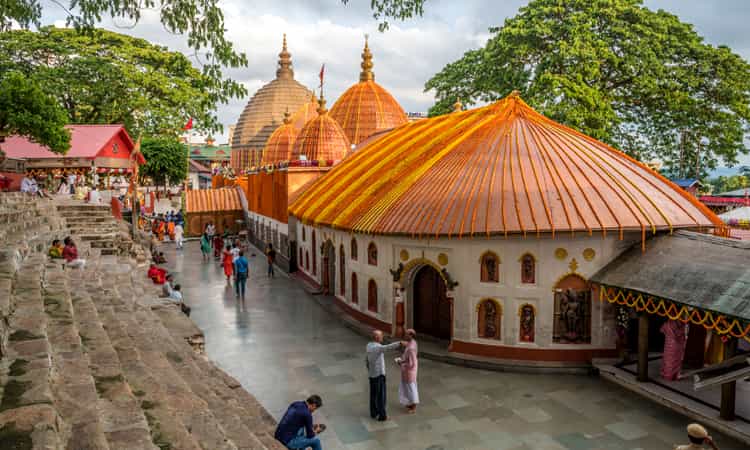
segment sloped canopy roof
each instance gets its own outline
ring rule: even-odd
[[[403,125],[355,152],[321,178],[290,207],[290,213],[303,221],[360,232],[422,236],[492,235],[514,233],[619,231],[636,230],[643,232],[686,227],[710,227],[722,224],[718,217],[690,195],[647,167],[613,148],[547,118],[532,109],[516,95],[512,95],[485,107],[448,114]]]
[[[750,242],[715,237],[710,235],[680,231],[671,235],[666,234],[655,237],[647,242],[645,252],[637,245],[628,250],[591,277],[591,281],[605,285],[623,288],[740,319],[750,320]]]
[[[31,141],[23,136],[8,136],[2,146],[3,151],[11,158],[29,158],[33,159],[56,158],[95,158],[116,135],[120,134],[127,147],[122,155],[127,158],[133,148],[134,144],[123,125],[116,124],[114,125],[68,125],[64,127],[71,132],[71,145],[67,154],[63,155],[51,152],[47,147]]]
[[[185,192],[186,196],[186,213],[193,213],[223,211],[242,210],[239,194],[235,188],[227,188],[225,189],[211,189],[189,190]]]

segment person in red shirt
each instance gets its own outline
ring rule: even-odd
[[[148,277],[152,279],[155,284],[165,284],[167,271],[159,267],[152,263],[147,273]]]
[[[86,261],[78,257],[77,247],[75,245],[74,241],[69,237],[64,238],[65,247],[63,248],[62,255],[63,259],[65,259],[67,266],[73,268],[79,268],[83,269],[85,265]]]

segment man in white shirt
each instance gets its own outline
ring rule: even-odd
[[[386,345],[382,345],[383,337],[383,333],[379,330],[373,330],[373,341],[368,343],[366,347],[366,365],[368,370],[368,374],[370,387],[370,411],[371,417],[379,421],[385,421],[388,419],[386,411],[386,384],[384,355],[385,351],[398,349],[402,343],[398,342]]]
[[[100,204],[101,202],[101,197],[99,192],[96,186],[94,186],[89,193],[89,203],[94,204]]]
[[[38,194],[38,186],[36,180],[27,174],[22,180],[20,190],[23,192],[30,194]]]
[[[174,230],[174,236],[176,244],[176,249],[182,249],[183,247],[183,239],[184,231],[183,227],[180,223],[176,223]]]

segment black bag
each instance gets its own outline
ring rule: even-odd
[[[180,306],[181,310],[185,315],[189,317],[190,316],[191,308],[183,303],[181,303]]]

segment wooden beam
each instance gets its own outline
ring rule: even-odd
[[[649,340],[649,316],[644,312],[639,314],[638,331],[638,352],[637,375],[637,381],[644,382],[648,381],[648,368]]]
[[[721,385],[722,387],[720,413],[720,417],[725,420],[731,421],[735,419],[736,387],[736,381],[732,381]],[[737,348],[737,339],[733,338],[730,338],[724,345],[724,357],[728,359],[735,355]]]

